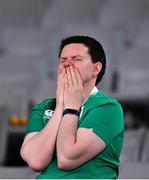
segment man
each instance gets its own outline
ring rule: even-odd
[[[118,177],[119,159],[123,142],[124,134],[124,122],[122,109],[118,101],[113,98],[106,96],[102,91],[97,89],[95,85],[101,80],[104,74],[106,66],[106,59],[104,51],[101,44],[93,38],[86,36],[72,36],[63,40],[60,47],[59,58],[60,60],[58,70],[58,74],[56,95],[56,99],[47,99],[33,107],[31,115],[29,119],[28,128],[28,133],[25,138],[21,150],[21,156],[33,170],[42,172],[36,178],[43,179],[64,179],[68,178],[75,179],[99,179],[110,179]]]

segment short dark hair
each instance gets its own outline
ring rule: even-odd
[[[106,66],[106,58],[104,50],[102,46],[98,41],[91,37],[87,36],[71,36],[69,37],[68,37],[62,40],[61,43],[59,51],[59,58],[60,56],[62,51],[65,46],[72,43],[78,43],[83,44],[88,48],[88,52],[90,55],[93,63],[100,62],[101,62],[102,66],[102,68],[100,72],[97,77],[95,86],[96,85],[101,81],[105,72]]]

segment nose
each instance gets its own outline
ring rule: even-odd
[[[67,67],[73,65],[73,63],[72,59],[67,59],[63,64],[64,67]]]

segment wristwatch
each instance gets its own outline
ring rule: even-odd
[[[63,113],[63,117],[65,114],[73,114],[77,116],[78,116],[79,119],[80,113],[81,112],[75,109],[71,109],[67,108],[65,109],[64,109]]]

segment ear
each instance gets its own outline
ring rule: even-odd
[[[93,73],[93,77],[96,77],[100,72],[102,68],[102,63],[100,62],[98,62],[94,64]]]

